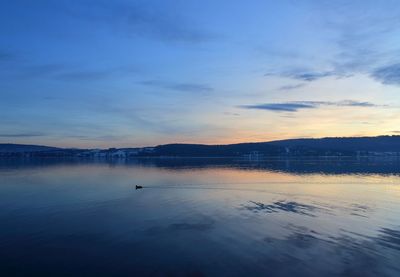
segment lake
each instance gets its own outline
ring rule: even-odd
[[[374,159],[309,159],[254,161],[218,159],[154,159],[99,161],[43,159],[21,160],[0,160],[0,276],[7,276],[400,276],[400,164],[399,160]],[[142,185],[143,189],[135,190],[135,185]]]

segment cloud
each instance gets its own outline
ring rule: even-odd
[[[334,102],[332,101],[299,101],[296,103],[305,103],[317,106],[323,105],[332,106],[338,106],[357,107],[376,107],[380,106],[369,102],[363,101],[347,100],[343,100],[341,101]]]
[[[300,88],[305,86],[307,84],[301,83],[297,84],[291,85],[285,85],[280,87],[279,90],[284,91],[292,90]]]
[[[201,43],[216,39],[217,35],[199,28],[192,22],[180,14],[168,4],[157,3],[157,5],[153,5],[150,1],[146,1],[134,3],[125,3],[114,1],[96,1],[96,5],[78,2],[78,6],[70,7],[66,7],[69,14],[76,17],[87,20],[91,20],[104,23],[112,27],[113,30],[120,30],[129,35],[133,35],[156,39],[169,42]]]
[[[400,33],[400,9],[397,1],[388,1],[383,5],[377,5],[372,1],[340,1],[340,5],[334,1],[313,1],[305,5],[314,11],[315,19],[319,21],[315,38],[320,39],[324,43],[328,44],[326,50],[313,52],[311,56],[308,51],[303,51],[297,45],[279,48],[276,52],[266,53],[273,58],[279,58],[281,62],[274,65],[274,69],[277,73],[266,75],[280,76],[310,82],[331,76],[344,77],[356,74],[369,75],[375,80],[384,84],[395,85],[400,85],[400,48],[396,40]],[[308,65],[313,70],[300,70],[295,66],[300,65]],[[324,34],[335,34],[328,38]],[[296,54],[288,53],[288,49]],[[334,46],[334,51],[328,50]]]
[[[146,81],[140,82],[140,84],[147,86],[165,89],[178,91],[200,93],[205,92],[209,92],[213,91],[213,88],[209,86],[204,84],[192,83],[180,83],[170,82],[155,80],[150,80]]]
[[[59,74],[55,75],[56,78],[65,79],[63,80],[80,81],[96,80],[106,78],[112,73],[109,71],[75,71],[77,72],[72,71],[70,72],[66,72]]]
[[[322,78],[327,77],[334,75],[334,73],[332,72],[307,72],[303,73],[299,73],[289,74],[286,76],[295,79],[306,81],[314,81]]]
[[[90,135],[77,135],[63,134],[59,137],[77,139],[81,140],[94,141],[117,141],[125,137],[122,135],[102,135],[98,136]]]
[[[21,79],[44,78],[48,78],[66,81],[92,81],[101,80],[112,77],[117,76],[123,76],[131,74],[135,74],[139,72],[139,70],[133,67],[118,67],[102,69],[89,69],[91,68],[83,69],[79,68],[70,65],[58,63],[50,63],[46,64],[32,64],[34,65],[19,64],[14,70],[10,70],[6,73],[9,75]]]
[[[361,2],[357,3],[348,3],[334,7],[328,7],[327,23],[327,27],[339,34],[336,44],[339,48],[339,52],[334,59],[333,66],[334,70],[341,72],[352,73],[360,73],[369,75],[376,80],[384,84],[392,84],[396,85],[400,84],[400,64],[393,64],[393,61],[399,61],[400,48],[391,41],[399,35],[400,22],[398,19],[400,15],[400,10],[398,5],[394,2],[385,4],[378,7],[371,1],[360,7]]]
[[[266,76],[276,76],[294,79],[297,80],[308,82],[310,82],[318,80],[322,78],[333,76],[337,76],[341,75],[337,72],[331,71],[312,71],[300,69],[291,69],[293,70],[278,72],[270,72],[263,75]],[[291,89],[303,86],[305,85],[298,84],[297,86],[292,87],[288,88]]]
[[[295,103],[266,103],[268,104],[263,104],[249,105],[241,106],[242,108],[251,109],[257,109],[274,111],[279,112],[296,112],[300,109],[311,109],[316,108],[316,106],[307,104]]]
[[[135,12],[127,17],[128,31],[140,35],[159,39],[165,41],[170,41],[192,43],[200,43],[209,41],[214,39],[216,35],[211,34],[186,24],[182,19],[174,19],[161,14],[155,14],[153,15],[144,13],[139,15],[139,12]]]
[[[225,112],[222,114],[229,116],[240,116],[240,114],[239,113]]]
[[[5,138],[18,138],[31,137],[35,137],[46,136],[46,134],[44,133],[37,132],[33,132],[31,133],[0,133],[0,137]]]
[[[398,64],[394,64],[377,68],[371,74],[372,77],[377,80],[383,83],[383,84],[387,84],[400,85],[400,63],[396,63]]]
[[[283,103],[270,103],[250,105],[244,105],[239,107],[249,109],[255,109],[272,111],[277,112],[297,112],[303,109],[315,109],[321,106],[326,106],[349,107],[376,107],[380,106],[369,102],[363,102],[351,100],[345,100],[341,101],[334,102],[330,101],[294,101]]]
[[[131,67],[117,67],[113,68],[94,70],[89,69],[85,70],[77,70],[71,69],[60,72],[54,75],[55,78],[66,80],[77,81],[86,81],[99,80],[111,77],[118,76],[122,76],[132,74],[136,74],[140,71],[138,69]]]

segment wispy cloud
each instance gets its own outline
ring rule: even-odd
[[[66,134],[62,134],[61,138],[62,137],[65,138],[69,138],[82,140],[93,141],[117,141],[125,137],[122,135],[102,135],[98,136],[92,135],[76,135]]]
[[[371,74],[372,77],[381,82],[385,84],[391,84],[400,85],[400,63],[396,63],[398,64],[394,64],[377,68]]]
[[[241,106],[242,108],[249,109],[256,109],[273,111],[278,112],[296,112],[300,109],[312,109],[317,107],[314,105],[299,103],[267,103],[265,104],[247,105]]]
[[[398,36],[398,31],[400,26],[400,22],[398,19],[400,15],[400,10],[395,2],[377,7],[373,2],[363,3],[362,10],[359,3],[348,3],[334,7],[327,7],[326,11],[329,13],[328,18],[328,27],[339,34],[337,45],[340,50],[335,60],[336,69],[340,70],[356,72],[368,72],[377,65],[398,59],[399,51],[399,47],[390,47],[384,42],[393,37]],[[343,16],[336,16],[339,12]]]
[[[334,76],[338,76],[341,75],[337,72],[333,71],[312,71],[304,69],[293,69],[289,70],[280,72],[269,72],[263,75],[266,76],[276,76],[294,79],[294,80],[298,80],[302,81],[309,82],[315,81],[326,77]]]
[[[225,112],[222,114],[229,116],[240,116],[240,114],[238,113],[229,112]]]
[[[156,80],[150,80],[146,81],[140,82],[140,84],[147,86],[165,89],[178,91],[200,93],[213,91],[213,88],[205,84],[191,83],[181,83],[171,82]]]
[[[397,1],[388,1],[383,5],[377,5],[372,1],[343,1],[339,3],[334,1],[312,1],[305,5],[314,9],[315,16],[320,22],[319,26],[323,28],[325,34],[331,33],[336,35],[329,37],[329,46],[335,46],[335,52],[316,52],[310,57],[308,52],[304,53],[298,52],[299,57],[289,53],[287,49],[277,50],[278,53],[269,53],[274,58],[278,57],[284,61],[278,65],[273,74],[267,72],[266,76],[280,76],[310,82],[319,80],[330,76],[345,77],[357,74],[369,75],[375,80],[384,84],[393,85],[400,85],[400,48],[395,39],[400,36],[400,10]],[[310,70],[305,69],[299,70],[294,63],[287,62],[294,59],[300,59],[300,64],[311,64]],[[288,47],[297,53],[297,48]],[[327,39],[323,35],[321,39]],[[303,2],[297,5],[304,5]],[[317,33],[316,37],[322,34]]]
[[[292,73],[288,73],[284,76],[299,80],[308,81],[314,81],[325,77],[329,77],[330,76],[335,75],[334,72],[330,72],[326,71],[327,72],[306,72],[302,73],[294,72]]]
[[[298,103],[306,103],[318,106],[318,105],[337,106],[357,107],[377,107],[381,105],[379,105],[364,101],[347,100],[344,100],[340,101],[335,101],[337,102],[331,101],[301,101]]]
[[[58,63],[38,64],[33,64],[17,63],[15,67],[6,72],[7,75],[15,78],[22,79],[47,78],[68,81],[92,81],[101,80],[112,77],[121,76],[125,76],[138,73],[140,70],[135,68],[132,66],[97,69],[85,68],[79,68],[76,66]]]
[[[330,101],[294,101],[282,103],[269,103],[250,105],[244,105],[239,107],[249,109],[255,109],[272,111],[277,112],[297,112],[303,109],[315,109],[321,106],[326,106],[349,107],[375,107],[380,106],[369,102],[363,102],[351,100],[345,100],[336,102]]]
[[[98,80],[113,77],[121,76],[125,76],[139,73],[140,70],[132,66],[126,67],[118,67],[103,69],[94,69],[78,70],[72,69],[66,70],[62,72],[57,73],[54,77],[60,79],[76,81],[87,81]]]
[[[66,72],[58,74],[54,77],[66,80],[81,81],[87,81],[103,79],[109,77],[112,73],[112,71],[75,71],[77,72],[71,71],[73,72]]]
[[[96,5],[84,3],[80,3],[72,9],[71,7],[67,7],[69,14],[87,20],[92,20],[104,23],[115,29],[122,31],[129,35],[133,35],[156,39],[168,42],[200,43],[210,41],[218,37],[215,33],[198,28],[196,24],[180,14],[175,10],[169,9],[167,13],[163,8],[169,8],[160,3],[153,5],[151,1],[147,1],[132,3],[126,3],[114,1],[96,1]]]
[[[46,136],[46,134],[45,133],[35,132],[28,132],[26,133],[0,133],[0,137],[5,138],[18,138],[33,137],[37,137]]]
[[[395,64],[399,59],[400,49],[396,44],[386,43],[399,35],[400,22],[398,19],[400,15],[400,10],[398,5],[394,2],[380,6],[376,6],[373,2],[357,3],[349,2],[345,4],[337,5],[331,3],[321,6],[328,13],[326,16],[326,26],[330,29],[338,33],[339,36],[336,42],[339,51],[332,64],[335,71],[344,72],[347,74],[355,74],[360,73],[369,75],[376,80],[384,84],[400,85],[400,64]],[[359,5],[363,5],[361,9]]]
[[[307,85],[303,83],[299,83],[299,84],[290,85],[286,85],[279,87],[279,90],[284,91],[293,90],[304,87]]]

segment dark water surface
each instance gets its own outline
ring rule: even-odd
[[[30,160],[0,160],[0,276],[400,276],[400,165],[398,161],[374,160],[280,160],[250,163],[237,161],[192,159],[188,160],[96,161]],[[136,183],[145,186],[140,190],[135,190]]]

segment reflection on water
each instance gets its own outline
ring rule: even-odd
[[[125,161],[27,160],[0,160],[0,276],[77,276],[81,275],[128,276],[383,276],[400,276],[400,169],[398,160],[277,160],[258,163],[223,159],[153,160]],[[140,190],[135,190],[136,183],[145,186]]]
[[[316,209],[319,209],[315,206],[307,205],[291,201],[292,202],[280,201],[274,202],[273,204],[269,204],[267,205],[259,202],[251,201],[250,202],[255,205],[251,206],[250,205],[244,206],[247,210],[256,212],[259,211],[267,212],[267,213],[283,211],[287,212],[291,212],[299,214],[304,215],[314,216],[311,212]]]

